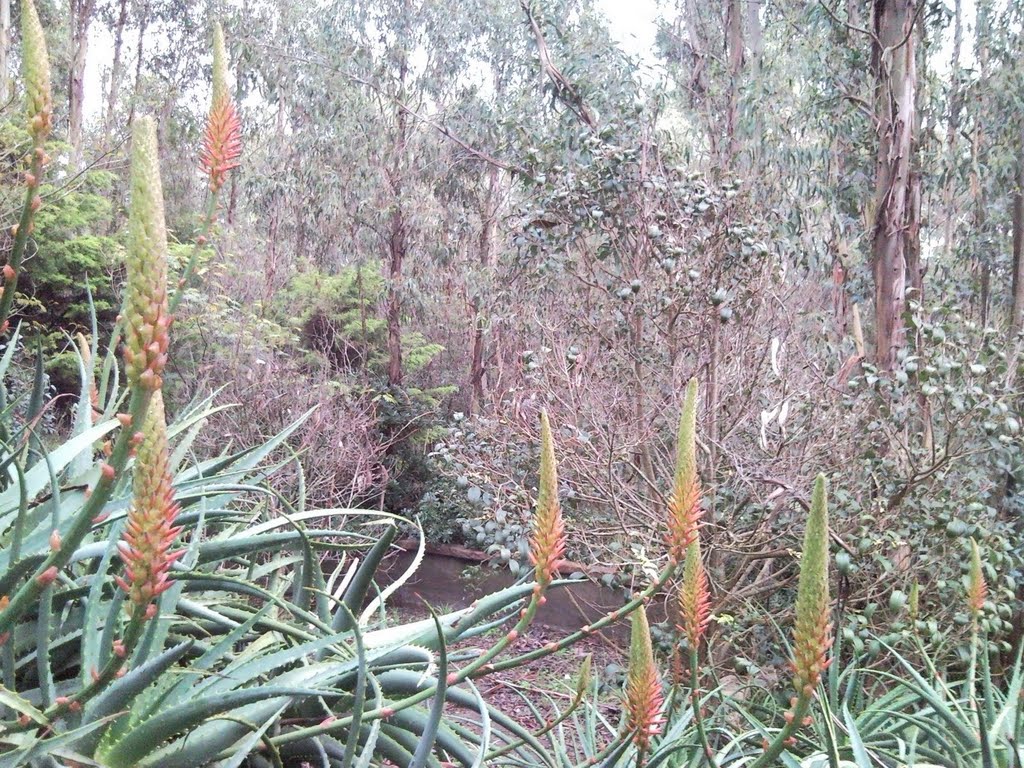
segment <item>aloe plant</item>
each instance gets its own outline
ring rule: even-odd
[[[828,507],[825,478],[816,478],[800,558],[791,649],[794,695],[786,708],[771,692],[742,704],[708,685],[714,670],[701,668],[712,631],[713,594],[701,544],[701,484],[697,466],[697,384],[687,384],[678,432],[675,471],[665,511],[663,565],[619,608],[538,648],[516,651],[549,595],[569,582],[559,577],[566,550],[554,436],[546,413],[540,414],[540,480],[530,539],[531,572],[507,589],[483,596],[469,608],[396,624],[387,617],[387,602],[424,560],[423,534],[413,565],[385,586],[377,575],[400,529],[419,531],[416,522],[374,510],[307,508],[301,477],[295,497],[280,494],[271,480],[277,469],[296,461],[287,441],[309,413],[263,444],[198,460],[190,450],[205,421],[220,408],[211,397],[173,411],[164,406],[163,378],[173,348],[172,315],[199,251],[171,291],[155,123],[139,116],[133,127],[125,302],[114,337],[102,354],[95,333],[75,346],[81,381],[73,427],[62,441],[39,436],[43,364],[39,358],[25,407],[0,397],[0,767],[74,765],[155,768],[325,765],[339,768],[476,766],[764,768],[768,766],[1022,768],[1024,730],[1022,653],[1001,676],[993,671],[985,635],[986,582],[980,547],[972,538],[965,601],[972,628],[967,669],[940,670],[914,633],[905,635],[925,664],[923,673],[900,647],[885,643],[887,665],[864,666],[857,657],[830,670],[829,693],[815,706],[822,677],[832,661]],[[520,694],[541,725],[533,730],[488,704],[475,683],[479,678],[542,660],[625,618],[631,622],[628,668],[616,725],[587,658],[564,707],[544,691]],[[0,294],[0,333],[11,333],[0,361],[0,379],[5,379],[19,352],[20,329],[7,324],[35,214],[52,115],[46,42],[32,0],[22,4],[23,71],[32,148],[25,177],[26,197]],[[218,194],[241,157],[241,126],[228,92],[225,42],[219,26],[214,30],[213,96],[200,164],[210,186],[202,245],[217,219]],[[681,672],[666,685],[652,641],[646,606],[681,575],[673,600],[689,663],[688,690]],[[912,620],[920,609],[916,584],[909,598]]]
[[[370,765],[383,757],[400,766],[439,766],[441,757],[481,766],[489,755],[532,765],[541,753],[537,736],[486,705],[473,683],[526,631],[548,591],[564,584],[557,574],[565,548],[552,435],[546,416],[541,419],[541,485],[531,544],[535,578],[481,599],[472,608],[392,627],[382,618],[386,599],[407,580],[421,559],[396,581],[373,597],[376,572],[403,520],[391,515],[356,509],[307,510],[303,497],[283,498],[266,481],[289,456],[274,462],[302,418],[266,444],[188,464],[189,446],[215,407],[210,399],[185,408],[167,424],[161,387],[172,346],[167,246],[154,122],[140,116],[133,130],[126,300],[118,328],[101,367],[97,342],[79,344],[80,395],[74,429],[65,441],[48,450],[24,450],[32,438],[32,422],[14,424],[11,408],[2,411],[4,486],[0,491],[0,513],[6,545],[0,553],[0,605],[4,685],[0,695],[0,766],[50,766],[60,762],[120,766],[275,765],[316,759],[334,766]],[[215,99],[204,159],[214,197],[237,157],[237,118],[225,95],[223,41],[216,35]],[[514,626],[486,649],[451,651],[509,620]],[[468,727],[449,720],[450,705],[477,713]],[[0,364],[2,376],[17,349],[17,330]],[[550,653],[590,632],[582,630],[543,652]],[[115,348],[123,332],[123,384]],[[530,653],[503,659],[515,667],[532,659]]]

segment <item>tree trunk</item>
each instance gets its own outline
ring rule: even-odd
[[[81,166],[82,154],[83,105],[84,95],[84,79],[88,49],[88,35],[96,0],[70,0],[71,32],[71,65],[69,75],[69,118],[68,141],[71,147],[71,166],[76,169]]]
[[[1017,149],[1016,185],[1013,197],[1012,229],[1013,291],[1011,322],[1011,332],[1016,333],[1021,332],[1024,319],[1024,129],[1020,130],[1019,137],[1020,142]]]
[[[727,130],[728,162],[731,166],[739,153],[740,143],[737,135],[739,115],[739,97],[744,59],[743,18],[741,0],[726,0],[726,34],[729,68],[729,88],[726,126]]]
[[[0,0],[0,103],[4,103],[12,96],[11,81],[8,70],[9,64],[11,19],[10,14],[10,0]]]
[[[922,259],[920,234],[922,209],[922,181],[920,169],[922,165],[921,139],[929,134],[922,131],[923,106],[927,101],[925,94],[927,80],[915,89],[912,134],[912,150],[910,170],[910,191],[907,227],[905,231],[905,240],[907,279],[907,287],[914,301],[923,302],[925,265]],[[924,57],[927,46],[926,36],[926,25],[922,23],[917,25],[914,35],[918,37],[915,68],[919,71],[925,71],[926,64]]]
[[[916,0],[879,0],[875,5],[873,22],[872,67],[875,80],[875,116],[878,135],[872,237],[872,263],[875,286],[875,355],[877,365],[883,370],[891,370],[905,338],[902,316],[905,304],[907,261],[906,248],[912,213],[912,187],[911,164],[913,141],[915,89],[916,85],[915,40],[911,27],[916,18]]]
[[[971,188],[974,216],[974,238],[978,246],[973,249],[975,253],[973,265],[979,280],[979,320],[983,327],[987,325],[991,276],[991,255],[986,236],[987,220],[987,198],[981,169],[986,160],[984,123],[987,107],[986,89],[982,88],[979,94],[971,148]],[[980,2],[977,9],[976,36],[977,43],[976,54],[979,65],[981,83],[989,84],[989,52],[988,41],[991,7],[989,2]]]
[[[128,0],[120,0],[118,15],[115,28],[113,56],[110,74],[109,88],[104,118],[104,136],[107,141],[113,131],[114,121],[117,103],[122,77],[122,69],[123,35],[128,13]]]
[[[765,47],[763,32],[760,16],[763,0],[746,0],[746,16],[745,33],[751,55],[751,62],[752,68],[755,72],[759,71]]]
[[[951,80],[949,102],[949,110],[946,137],[946,177],[943,190],[944,228],[943,253],[947,262],[952,258],[956,228],[956,210],[954,202],[956,167],[956,147],[960,117],[960,64],[963,34],[962,13],[962,0],[954,0],[954,31],[951,67]]]
[[[484,361],[485,333],[487,325],[482,298],[478,294],[473,301],[473,314],[474,328],[471,358],[469,403],[468,412],[472,415],[477,405],[482,404],[484,397],[484,382],[485,368]],[[481,212],[482,219],[479,243],[479,265],[486,274],[493,265],[494,257],[493,241],[497,218],[498,202],[498,167],[491,165],[488,174],[488,185]]]
[[[388,356],[388,382],[391,387],[401,386],[403,377],[401,318],[401,284],[403,273],[403,265],[408,246],[408,234],[404,211],[403,194],[404,190],[403,175],[405,171],[403,160],[406,150],[408,125],[406,112],[399,105],[396,109],[396,130],[393,163],[388,175],[391,189],[391,202],[390,231],[388,247],[389,255],[389,275],[387,299]],[[401,79],[404,85],[406,66],[404,60],[401,66]]]
[[[144,44],[149,18],[150,1],[146,0],[143,4],[140,15],[136,49],[137,55],[135,77],[131,107],[129,114],[129,125],[133,122],[138,103],[139,96],[141,89],[141,81],[144,57]]]

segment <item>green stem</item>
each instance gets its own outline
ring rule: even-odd
[[[36,604],[46,584],[40,580],[40,576],[51,568],[63,569],[92,527],[94,518],[100,514],[109,500],[118,479],[126,467],[131,452],[131,436],[141,429],[153,393],[140,387],[133,391],[129,408],[131,423],[130,428],[122,428],[107,463],[115,470],[110,475],[102,473],[89,498],[73,519],[70,529],[64,534],[60,547],[51,553],[14,595],[5,609],[0,612],[0,636],[12,631],[17,620],[32,606]]]
[[[966,682],[967,690],[967,698],[971,712],[978,712],[976,697],[977,654],[978,648],[979,625],[977,614],[972,619],[970,642],[970,653],[968,670]]]
[[[671,561],[659,575],[658,579],[621,608],[607,614],[593,624],[583,628],[551,644],[492,665],[487,669],[488,673],[517,667],[562,650],[590,635],[629,615],[659,590],[678,571],[678,564]]]
[[[23,259],[35,214],[34,202],[40,186],[44,162],[43,142],[38,138],[34,143],[32,157],[31,169],[32,183],[27,185],[25,200],[8,264],[14,271],[13,276],[3,284],[3,294],[0,298],[0,334],[6,333],[8,323],[8,318],[15,296]]]
[[[219,189],[209,194],[202,227],[199,235],[194,242],[190,256],[185,268],[182,273],[177,286],[169,302],[169,312],[173,314],[183,297],[184,290],[192,276],[198,263],[198,259],[202,246],[208,242],[217,219]]]
[[[759,758],[750,764],[749,768],[767,768],[774,765],[776,760],[785,749],[790,738],[800,727],[809,710],[810,698],[801,692],[791,712],[792,716]]]
[[[696,648],[690,648],[689,658],[690,668],[691,702],[694,714],[694,719],[697,729],[700,742],[709,768],[719,768],[714,758],[714,753],[709,742],[701,709],[698,662],[698,653]]]

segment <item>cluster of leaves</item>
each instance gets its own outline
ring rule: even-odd
[[[65,178],[59,183],[41,185],[40,193],[49,203],[37,213],[32,248],[26,255],[26,263],[31,271],[20,285],[14,316],[25,321],[24,337],[31,346],[38,346],[46,357],[46,369],[56,393],[65,394],[77,391],[78,370],[69,342],[79,332],[91,337],[93,316],[103,332],[108,334],[117,311],[118,270],[123,250],[114,229],[115,210],[111,200],[117,181],[112,172],[91,170],[77,177]],[[22,189],[20,178],[24,173],[22,161],[31,144],[29,133],[9,116],[4,116],[0,129],[0,180],[0,208],[6,212],[17,204]],[[10,246],[11,235],[5,232],[6,247]]]
[[[912,583],[919,582],[933,618],[925,630],[936,655],[953,652],[966,659],[966,616],[955,598],[968,564],[958,555],[967,541],[974,540],[985,550],[991,588],[988,610],[989,641],[1005,654],[1014,628],[1010,618],[1019,592],[1022,564],[1018,486],[1024,471],[1019,406],[1010,383],[1014,377],[1002,333],[964,318],[957,306],[925,308],[915,303],[908,317],[916,342],[901,354],[896,371],[882,377],[869,362],[861,362],[859,374],[851,378],[843,404],[867,439],[863,450],[853,458],[859,470],[837,494],[838,512],[848,520],[850,551],[843,556],[849,564],[854,628],[865,638],[868,631],[887,633],[887,622],[900,619],[878,609],[886,604],[892,591],[908,593]]]

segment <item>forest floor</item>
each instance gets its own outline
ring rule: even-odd
[[[579,673],[586,657],[591,656],[592,675],[607,684],[601,695],[603,712],[614,720],[619,707],[617,697],[611,691],[619,689],[629,651],[619,639],[600,632],[583,638],[574,645],[525,665],[493,673],[474,679],[474,683],[487,703],[534,732],[542,727],[530,705],[536,707],[544,717],[552,716],[550,701],[536,694],[545,693],[561,708],[569,705],[573,698]],[[497,660],[534,651],[565,636],[566,632],[535,622]],[[497,627],[483,636],[471,638],[455,644],[448,649],[450,655],[457,658],[460,651],[489,648],[509,627]],[[423,615],[407,608],[391,607],[388,615],[400,622],[422,619]],[[461,664],[452,662],[456,668]]]
[[[588,655],[592,656],[592,675],[603,676],[606,670],[625,667],[625,650],[612,641],[596,636],[584,638],[575,645],[526,665],[490,674],[475,681],[484,699],[492,706],[514,719],[523,726],[535,731],[543,726],[530,707],[530,703],[546,717],[553,716],[548,702],[536,694],[544,692],[562,708],[568,706],[572,700],[581,666]],[[507,653],[521,654],[533,651],[561,638],[563,633],[535,624],[514,645]],[[617,704],[612,694],[605,697],[611,714],[617,709]]]

